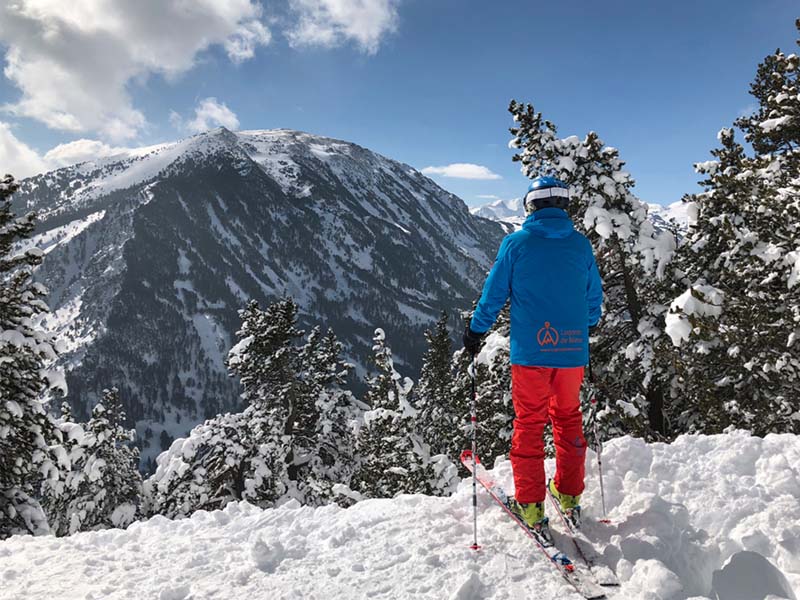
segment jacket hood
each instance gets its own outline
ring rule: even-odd
[[[570,235],[574,232],[574,226],[567,212],[558,208],[543,208],[532,213],[523,223],[523,230],[527,231],[534,235],[549,238],[564,238]]]

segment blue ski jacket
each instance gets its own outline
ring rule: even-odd
[[[476,333],[486,333],[510,296],[511,300],[511,363],[518,365],[565,368],[583,366],[589,362],[588,329],[599,321],[603,296],[602,283],[590,243],[586,237],[576,231],[566,211],[558,208],[545,208],[536,211],[525,220],[522,229],[506,236],[501,245],[495,262],[486,280],[481,297],[469,327]]]

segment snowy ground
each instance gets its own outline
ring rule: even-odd
[[[290,505],[263,511],[245,504],[231,505],[225,511],[196,513],[191,519],[173,522],[160,517],[120,530],[86,533],[63,539],[19,537],[0,543],[0,599],[156,599],[160,600],[326,598],[426,598],[462,600],[526,598],[579,598],[534,553],[530,542],[484,494],[480,498],[479,536],[483,549],[477,554],[468,549],[471,538],[470,486],[465,482],[453,498],[402,496],[392,500],[366,501],[346,510],[331,506],[315,509]],[[707,597],[729,600],[793,597],[800,591],[800,437],[780,434],[761,439],[739,432],[727,435],[681,437],[673,445],[651,445],[626,437],[608,443],[604,456],[606,491],[612,525],[588,522],[585,529],[624,584],[608,597],[652,599]],[[593,453],[589,455],[585,515],[597,518],[600,501]],[[503,461],[495,467],[494,476],[511,487],[510,465]],[[569,540],[557,535],[557,544],[570,554]]]

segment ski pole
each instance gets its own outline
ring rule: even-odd
[[[589,364],[590,388],[592,393],[591,400],[593,419],[593,432],[595,440],[600,487],[602,508],[604,520],[606,520],[606,505],[605,501],[603,477],[602,466],[602,443],[599,436],[597,421],[597,415],[598,409],[596,388],[591,359],[590,357]]]
[[[471,458],[472,462],[472,493],[473,515],[473,543],[470,548],[476,551],[480,549],[477,538],[477,436],[477,403],[476,380],[477,355],[473,355],[472,363],[470,368],[472,396],[471,401],[471,446],[472,454]]]

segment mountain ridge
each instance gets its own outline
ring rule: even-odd
[[[143,456],[151,459],[160,448],[207,416],[238,407],[238,385],[227,376],[223,360],[238,327],[237,311],[252,297],[262,303],[290,294],[299,303],[301,326],[332,328],[343,341],[347,358],[356,364],[359,377],[365,374],[375,327],[385,328],[401,369],[414,376],[424,347],[423,329],[432,325],[442,308],[454,314],[470,306],[503,234],[502,226],[471,215],[463,202],[411,167],[349,142],[286,129],[234,132],[221,128],[183,140],[78,164],[22,181],[14,201],[18,211],[35,209],[41,217],[32,244],[46,247],[47,258],[35,276],[49,286],[52,312],[43,323],[64,340],[61,360],[67,371],[71,402],[79,415],[85,415],[105,387],[118,386],[145,445]]]

